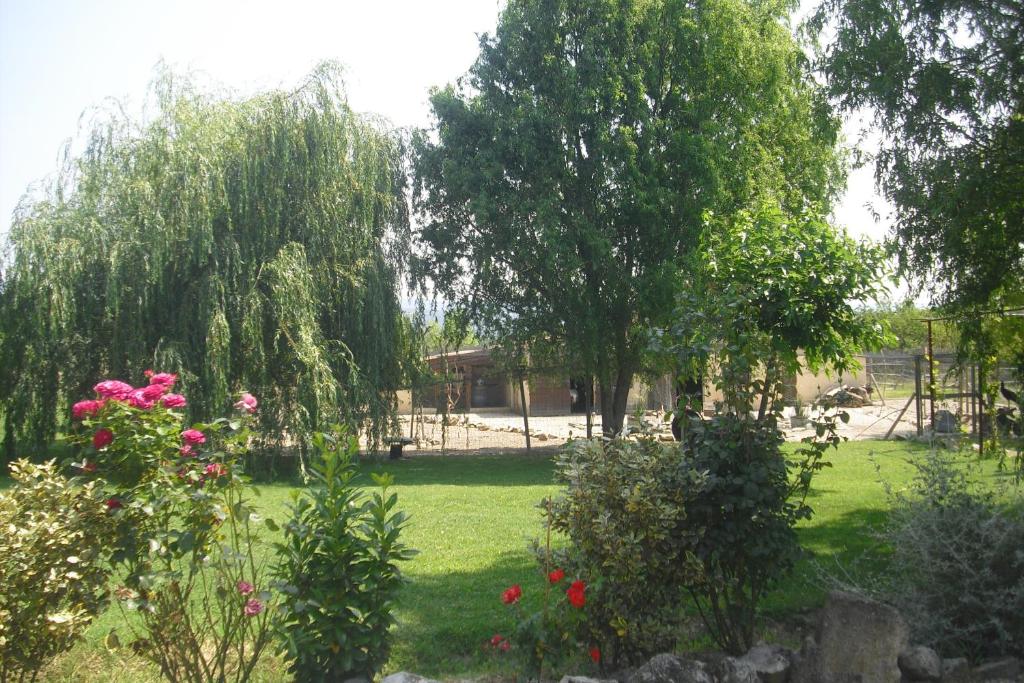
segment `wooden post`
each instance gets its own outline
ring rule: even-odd
[[[916,420],[917,436],[923,436],[922,411],[923,406],[922,385],[922,357],[918,354],[915,358],[915,376]]]
[[[587,383],[584,387],[585,395],[586,423],[586,431],[587,439],[592,439],[592,429],[593,425],[592,420],[592,406],[593,384],[593,377],[587,377]]]
[[[930,318],[927,322],[927,335],[930,387],[929,385],[930,407],[930,416],[932,429],[934,434],[935,428],[935,404],[936,400],[935,381],[934,371],[935,365],[933,349],[932,321]]]
[[[525,431],[526,445],[527,450],[529,451],[531,447],[531,440],[528,416],[528,409],[525,388],[524,373],[520,371],[519,378],[519,384]]]
[[[985,418],[988,414],[988,409],[985,403],[985,374],[984,359],[979,361],[978,368],[979,403],[980,411],[978,436],[979,456],[984,456],[984,432]],[[996,425],[992,423],[993,422],[990,418],[989,426],[990,430],[995,429]]]

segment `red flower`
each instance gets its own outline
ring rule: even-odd
[[[598,647],[594,646],[589,649],[589,654],[594,663],[600,663],[601,655],[600,651]]]
[[[505,638],[499,634],[495,634],[490,641],[490,645],[493,647],[497,647],[501,642],[505,640]]]
[[[119,499],[115,498],[111,498],[106,501],[106,505],[109,510],[119,509],[123,508],[123,504]]]
[[[157,384],[165,386],[168,391],[174,386],[177,378],[177,374],[165,373],[158,373],[149,376],[149,381],[150,385],[155,385]]]
[[[150,378],[154,375],[154,371],[151,369],[146,369],[143,374],[146,378]]]
[[[564,578],[565,574],[564,569],[558,568],[548,574],[548,579],[551,584],[555,584],[559,582]]]
[[[82,470],[88,473],[94,473],[97,469],[97,464],[93,462],[88,461],[84,461],[81,467]]]
[[[586,604],[585,593],[585,582],[577,580],[573,582],[568,590],[566,591],[570,604],[577,608],[581,608]]]
[[[502,601],[506,604],[514,604],[522,597],[522,591],[520,585],[516,584],[502,592]]]
[[[110,444],[113,440],[114,436],[110,429],[102,428],[95,432],[92,441],[94,448],[98,450],[103,448]]]
[[[244,610],[245,616],[252,617],[261,613],[264,609],[264,605],[257,599],[250,599],[245,603]]]
[[[189,429],[182,432],[181,437],[187,444],[198,445],[206,443],[206,437],[201,431],[194,429]]]
[[[508,640],[504,640],[497,646],[499,650],[505,652],[509,651],[510,647],[510,643]]]
[[[72,415],[74,419],[80,419],[87,417],[95,416],[106,402],[101,399],[99,400],[86,400],[75,403],[72,408]]]
[[[228,469],[223,463],[210,463],[205,468],[204,472],[207,476],[216,477],[224,476],[228,474]]]

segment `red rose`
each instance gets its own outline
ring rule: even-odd
[[[141,390],[141,394],[144,399],[148,401],[155,401],[161,398],[166,393],[169,391],[169,387],[161,384],[151,384]]]
[[[492,647],[497,647],[501,642],[505,640],[505,638],[499,634],[496,634],[491,638],[490,643]]]
[[[85,417],[90,417],[95,416],[104,405],[105,401],[101,400],[86,400],[75,403],[72,408],[72,415],[74,419],[81,419]]]
[[[509,651],[510,647],[510,643],[508,640],[504,640],[497,646],[499,650],[505,652]]]
[[[95,432],[92,441],[94,448],[98,450],[103,448],[110,444],[113,440],[114,436],[110,429],[102,428]]]
[[[589,654],[594,663],[599,663],[601,658],[601,654],[598,647],[594,646],[589,649]]]
[[[586,604],[585,593],[585,582],[577,580],[573,582],[568,590],[566,591],[570,604],[577,608],[581,608]]]
[[[204,444],[206,441],[206,437],[201,431],[194,429],[189,429],[182,432],[181,437],[187,444],[196,445]]]
[[[148,376],[150,385],[157,385],[155,384],[163,385],[168,391],[172,388],[176,382],[177,376],[176,374],[168,373],[159,373]]]
[[[121,509],[123,506],[120,500],[115,498],[111,498],[106,501],[106,505],[109,510],[117,509]]]
[[[514,604],[522,597],[522,591],[520,585],[516,584],[502,592],[502,601],[506,604]]]
[[[167,408],[172,408],[185,407],[187,404],[185,397],[179,394],[170,393],[165,395],[160,399],[162,404]]]
[[[555,584],[559,582],[564,578],[565,574],[564,569],[558,568],[548,574],[548,579],[551,584]]]

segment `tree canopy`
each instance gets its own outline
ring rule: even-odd
[[[612,433],[620,429],[631,379],[642,367],[650,328],[667,324],[689,254],[697,246],[706,210],[727,214],[765,200],[791,212],[830,201],[842,172],[834,150],[837,126],[817,89],[806,76],[801,53],[791,37],[780,4],[714,0],[694,4],[677,0],[511,0],[501,15],[495,35],[480,38],[480,54],[465,79],[431,94],[436,129],[414,138],[414,206],[420,217],[421,270],[448,300],[462,303],[487,337],[560,347],[576,369],[599,379],[604,428]]]
[[[835,34],[821,52],[821,65],[832,95],[845,110],[870,109],[881,143],[875,158],[878,187],[897,209],[891,243],[905,274],[920,285],[934,283],[932,303],[958,309],[1008,305],[1024,288],[1024,42],[1024,4],[1019,0],[823,0],[810,25]]]
[[[160,74],[151,90],[152,114],[139,123],[116,109],[97,118],[88,135],[84,152],[69,162],[42,196],[25,199],[16,214],[5,252],[7,267],[0,296],[0,413],[5,414],[7,456],[17,446],[44,443],[66,419],[69,402],[83,396],[100,377],[139,381],[146,368],[179,373],[193,418],[211,417],[231,405],[233,393],[244,389],[260,396],[260,425],[274,440],[301,440],[308,431],[342,420],[366,426],[371,436],[379,436],[393,417],[394,390],[400,383],[401,315],[396,288],[406,265],[409,234],[401,140],[379,123],[353,113],[347,105],[338,69],[324,64],[293,92],[271,91],[244,98],[212,94],[171,73]]]

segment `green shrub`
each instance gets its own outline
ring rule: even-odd
[[[312,485],[292,505],[292,517],[285,527],[285,541],[276,546],[279,564],[274,570],[283,595],[281,629],[284,652],[290,663],[290,670],[299,681],[340,681],[353,676],[373,677],[386,662],[390,651],[389,627],[393,624],[392,604],[402,581],[397,562],[411,558],[414,553],[399,541],[406,522],[405,514],[395,510],[397,495],[388,491],[392,483],[391,475],[372,475],[380,488],[371,495],[360,490],[353,481],[358,471],[352,459],[359,445],[341,429],[329,434],[315,434],[312,441],[320,456],[311,464]]]
[[[909,492],[891,493],[894,508],[881,537],[892,550],[891,564],[880,587],[882,596],[906,614],[917,642],[931,645],[947,656],[965,656],[975,659],[1008,654],[1024,655],[1024,502],[1019,490],[986,487],[978,484],[979,477],[953,454],[934,452],[914,464],[918,473]]]
[[[39,669],[56,655],[70,648],[107,602],[105,548],[111,527],[105,500],[93,483],[79,484],[60,475],[53,461],[38,466],[20,459],[9,466],[16,485],[0,495],[0,681],[33,680]]]
[[[563,566],[568,575],[580,577],[587,585],[585,634],[579,639],[597,644],[607,665],[636,662],[655,653],[670,650],[679,636],[686,587],[697,579],[698,566],[692,552],[704,530],[691,518],[690,507],[706,485],[703,474],[687,466],[682,449],[676,444],[662,444],[650,439],[574,441],[556,460],[557,478],[567,486],[562,496],[550,503],[551,526],[568,537],[569,547],[551,560],[541,551],[542,563]]]

